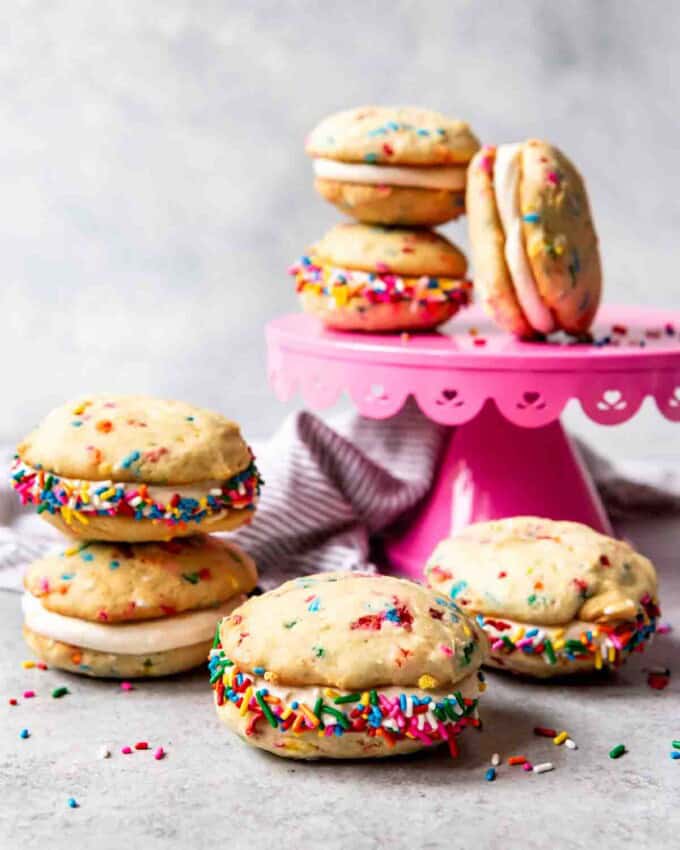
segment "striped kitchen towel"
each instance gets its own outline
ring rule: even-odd
[[[414,508],[430,489],[447,429],[428,421],[411,402],[396,416],[387,421],[370,420],[349,413],[326,422],[306,411],[289,416],[271,440],[254,446],[265,482],[254,522],[231,535],[256,560],[261,574],[261,586],[267,589],[297,575],[319,571],[372,569],[371,545],[385,529]],[[580,448],[610,513],[616,517],[634,514],[653,515],[680,508],[680,462],[653,465],[638,463],[612,465],[588,449]],[[28,509],[21,508],[5,477],[0,486],[0,587],[19,589],[24,565],[53,546],[63,543],[63,538]],[[9,468],[11,452],[7,449],[4,468]]]

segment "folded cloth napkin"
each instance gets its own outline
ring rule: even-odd
[[[413,509],[430,489],[447,430],[423,416],[412,402],[388,422],[363,418],[349,412],[327,423],[306,411],[289,416],[272,439],[255,448],[259,466],[266,482],[253,524],[229,535],[254,557],[261,574],[261,585],[268,589],[293,576],[313,572],[337,570],[372,570],[371,545],[393,523]],[[680,511],[680,465],[611,464],[587,448],[579,447],[612,517]],[[28,562],[64,540],[30,510],[21,508],[8,483],[0,483],[0,587],[20,589],[22,571]],[[5,460],[8,467],[12,452],[7,451]]]

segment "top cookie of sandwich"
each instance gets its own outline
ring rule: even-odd
[[[43,608],[61,615],[95,622],[116,623],[152,619],[210,607],[252,590],[257,582],[257,572],[253,560],[233,544],[213,536],[196,535],[163,543],[115,544],[89,542],[75,545],[62,552],[48,555],[31,564],[23,581],[28,594],[40,599]]]
[[[54,409],[18,447],[17,452],[23,463],[67,478],[157,484],[181,484],[228,479],[250,466],[251,455],[237,424],[216,413],[181,402],[138,396],[101,395],[84,397]]]
[[[431,231],[388,228],[363,224],[339,224],[330,230],[310,249],[310,254],[319,260],[339,268],[353,269],[382,274],[389,273],[415,277],[424,276],[458,278],[463,277],[467,269],[467,261],[458,248],[441,235]]]
[[[311,131],[306,143],[306,152],[312,156],[357,163],[428,166],[467,163],[479,147],[478,141],[466,123],[448,118],[438,112],[414,107],[375,107],[367,106],[340,112],[326,118]]]
[[[644,596],[656,597],[656,574],[652,563],[626,543],[601,534],[583,524],[530,517],[514,518],[475,524],[439,544],[427,564],[426,573],[430,586],[453,599],[466,611],[501,617],[542,626],[565,625],[574,620],[603,623],[635,619]]]
[[[279,682],[292,685],[326,685],[331,687],[364,689],[386,685],[423,686],[423,676],[428,687],[445,689],[475,671],[482,663],[486,650],[486,639],[481,631],[454,603],[419,585],[391,577],[332,573],[299,578],[261,596],[249,600],[222,621],[219,629],[223,653],[241,669],[251,672],[263,667]]]

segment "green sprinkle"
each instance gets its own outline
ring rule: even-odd
[[[224,672],[224,668],[220,667],[215,670],[215,671],[210,678],[209,683],[213,684],[219,680],[222,676]]]
[[[41,503],[38,507],[37,509],[37,513],[40,514],[46,510],[47,509],[47,505],[46,503]]]
[[[612,759],[617,759],[621,757],[626,751],[625,745],[619,744],[614,747],[609,753],[609,757]]]
[[[183,573],[181,577],[191,584],[195,585],[200,581],[198,573],[194,572],[195,573]]]
[[[325,651],[322,647],[318,646],[313,646],[313,650],[315,657],[319,658],[324,656],[325,652]]]
[[[378,705],[378,696],[376,690],[371,690],[369,696],[369,700],[371,705]]]
[[[531,594],[528,598],[527,600],[530,605],[534,605],[537,600],[537,598],[536,594]]]
[[[545,653],[548,658],[549,663],[553,666],[556,662],[556,657],[552,643],[547,637],[544,641],[544,645]]]
[[[353,693],[342,696],[337,697],[333,699],[334,704],[343,704],[357,702],[361,699],[361,693]]]
[[[677,750],[680,750],[680,740],[673,740],[672,743],[672,747]]]
[[[320,729],[326,728],[321,717],[323,709],[323,697],[318,697],[315,703],[314,707],[313,712],[318,719],[320,724]]]
[[[50,695],[54,698],[60,698],[70,693],[67,687],[63,686],[54,689]]]
[[[217,647],[220,642],[219,622],[215,632],[215,633],[212,646],[213,648],[217,648]]]
[[[285,622],[283,623],[284,627],[284,628],[289,629],[293,628],[297,623],[299,621],[296,619],[291,621]]]
[[[258,703],[270,725],[274,728],[278,728],[278,722],[262,695],[261,691],[257,691],[255,695]]]
[[[323,705],[322,712],[332,715],[344,729],[348,729],[350,727],[350,723],[346,717],[342,712],[327,705]]]

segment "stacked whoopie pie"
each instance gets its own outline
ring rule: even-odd
[[[114,677],[155,676],[177,672],[200,664],[208,655],[217,620],[239,605],[258,580],[254,562],[234,545],[202,532],[232,530],[251,520],[262,483],[251,453],[236,424],[219,415],[184,403],[137,396],[93,396],[56,408],[18,447],[12,470],[12,485],[24,504],[34,505],[41,516],[72,539],[65,549],[32,563],[25,578],[24,637],[35,652],[52,665],[91,676]]]
[[[291,267],[305,312],[317,314],[326,326],[340,330],[397,331],[434,328],[451,318],[470,301],[472,286],[466,278],[467,260],[451,241],[429,229],[463,214],[468,163],[480,146],[467,124],[425,109],[363,107],[335,114],[322,121],[309,136],[305,149],[314,159],[316,191],[360,224],[342,224],[333,228]]]

